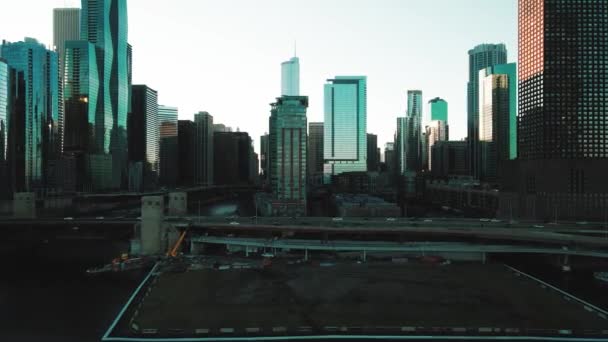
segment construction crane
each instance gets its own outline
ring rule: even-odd
[[[178,239],[172,248],[168,251],[167,250],[166,256],[169,256],[174,258],[177,256],[177,252],[179,248],[183,242],[187,233],[187,229],[184,229],[180,235]]]

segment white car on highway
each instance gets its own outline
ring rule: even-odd
[[[386,217],[386,221],[396,221],[396,219],[392,217],[388,217],[387,219]]]
[[[228,224],[232,225],[238,225],[241,223],[234,221],[233,221]]]
[[[65,217],[64,220],[69,221],[71,221],[75,218],[71,217]]]
[[[343,221],[343,218],[341,217],[336,217],[332,218],[332,221]]]

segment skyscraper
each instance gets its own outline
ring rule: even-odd
[[[299,96],[299,76],[300,72],[299,59],[298,57],[294,57],[287,61],[286,61],[281,64],[282,70],[281,74],[282,76],[282,87],[281,94],[285,96]]]
[[[194,179],[196,184],[201,185],[209,186],[213,184],[213,117],[207,112],[199,112],[194,115],[195,130],[194,153]]]
[[[367,103],[367,78],[363,76],[338,76],[333,79],[329,79],[324,88],[324,158],[325,162],[324,169],[324,182],[329,183],[332,175],[336,175],[345,172],[367,171],[367,137],[366,133]]]
[[[62,152],[60,128],[61,116],[59,100],[59,86],[57,53],[48,50],[34,39],[26,37],[24,42],[11,43],[4,41],[0,51],[0,56],[6,60],[8,66],[23,74],[23,79],[25,83],[25,105],[24,112],[15,113],[15,115],[22,116],[24,121],[24,135],[18,137],[15,143],[23,148],[16,151],[16,153],[23,153],[24,162],[23,177],[24,184],[16,184],[16,188],[27,191],[43,190],[46,185],[46,174],[48,161],[58,159]]]
[[[407,112],[406,117],[397,117],[397,128],[395,146],[396,159],[397,163],[398,174],[402,176],[408,174],[419,172],[422,166],[422,141],[421,128],[422,106],[422,92],[419,90],[409,90],[407,93]]]
[[[505,44],[481,44],[468,51],[469,59],[469,80],[467,84],[467,126],[469,149],[469,155],[470,169],[474,177],[479,177],[479,165],[480,161],[479,146],[479,100],[478,96],[479,92],[478,88],[479,84],[479,70],[498,64],[503,64],[507,62],[507,50]]]
[[[308,105],[308,96],[281,96],[276,102],[271,104],[270,134],[269,139],[272,196],[273,200],[272,211],[274,215],[306,216],[306,186],[307,164],[307,123],[306,112]]]
[[[195,142],[196,128],[194,122],[190,120],[178,120],[178,161],[177,165],[178,177],[178,184],[188,186],[193,185],[195,181],[194,172],[195,168],[194,164]]]
[[[158,107],[158,117],[160,128],[159,137],[160,135],[160,150],[159,154],[160,162],[160,182],[162,185],[173,186],[177,185],[178,173],[178,108],[160,105]]]
[[[608,167],[608,135],[606,129],[606,97],[608,78],[608,45],[603,43],[608,35],[608,0],[569,1],[547,0],[520,0],[518,8],[519,34],[518,66],[519,98],[518,148],[519,172],[510,186],[517,190],[515,197],[501,199],[501,208],[512,206],[514,211],[525,217],[556,220],[569,219],[604,220],[608,201],[608,183],[605,178]]]
[[[377,135],[367,133],[367,172],[377,172],[379,169],[379,164],[380,162],[378,157],[377,146]]]
[[[319,175],[323,175],[323,146],[324,126],[323,122],[310,122],[309,125],[308,150],[308,173],[311,180],[317,179]]]
[[[252,140],[247,132],[220,132],[213,133],[213,146],[214,150],[213,157],[214,178],[213,185],[238,185],[249,184],[253,182],[252,175],[256,171],[252,170],[253,166],[251,162],[254,157],[253,154]]]
[[[141,189],[142,185],[144,189],[153,189],[157,187],[158,181],[160,163],[159,156],[160,128],[158,114],[158,95],[156,91],[145,85],[132,85],[132,111],[129,115],[128,125],[129,141],[129,147],[128,151],[130,164],[131,169],[143,172],[141,177],[135,177],[142,179],[143,184],[136,184],[135,187]],[[131,184],[129,188],[134,188]]]
[[[263,182],[269,182],[269,134],[267,133],[260,137],[260,161],[263,177],[262,175]]]
[[[480,70],[479,79],[479,113],[479,131],[481,162],[480,179],[488,181],[497,180],[499,170],[504,161],[515,159],[517,154],[516,141],[516,129],[517,115],[516,94],[517,88],[516,63],[497,65]]]
[[[58,54],[59,60],[60,77],[61,79],[65,76],[63,72],[64,68],[63,58],[65,51],[65,43],[68,41],[80,40],[80,8],[55,8],[53,11],[53,44]]]
[[[95,45],[96,49],[101,90],[102,106],[97,108],[103,113],[103,125],[109,134],[104,142],[104,149],[109,150],[112,156],[114,186],[119,187],[125,184],[127,171],[127,117],[130,93],[129,84],[129,56],[131,55],[127,42],[128,27],[127,20],[127,0],[82,0],[81,23],[81,39],[87,40]]]
[[[8,132],[9,128],[8,120],[11,114],[13,105],[13,98],[11,90],[11,71],[7,63],[4,59],[0,58],[0,199],[6,199],[10,198],[11,190],[11,184],[9,176],[8,154],[9,148]]]
[[[430,107],[430,120],[441,120],[446,122],[447,125],[448,119],[448,102],[441,98],[437,97],[429,101]]]

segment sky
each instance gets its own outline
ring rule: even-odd
[[[368,84],[367,131],[378,135],[379,147],[392,140],[398,116],[403,116],[406,109],[406,94],[408,89],[422,89],[425,103],[424,116],[429,114],[428,100],[439,96],[449,103],[450,140],[458,140],[466,137],[466,85],[468,77],[468,50],[481,43],[503,43],[507,45],[509,63],[517,60],[517,0],[197,0],[128,0],[129,42],[133,47],[133,84],[145,84],[158,91],[159,104],[179,107],[179,119],[192,119],[195,112],[208,111],[214,118],[214,123],[222,123],[250,134],[259,153],[259,136],[268,131],[269,105],[280,95],[281,69],[280,64],[293,56],[295,41],[300,62],[301,95],[309,95],[308,122],[323,121],[323,86],[326,80],[338,75],[366,75]],[[16,42],[28,36],[52,47],[52,9],[59,7],[80,7],[79,0],[18,0],[2,8],[5,14],[0,22],[0,38]]]

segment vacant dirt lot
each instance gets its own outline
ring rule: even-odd
[[[172,328],[191,329],[202,328],[217,329],[225,327],[243,328],[256,326],[267,330],[277,326],[292,327],[309,326],[315,328],[330,326],[366,327],[371,326],[481,327],[556,329],[605,328],[608,322],[585,310],[581,305],[564,300],[561,295],[541,287],[526,278],[516,276],[501,265],[454,264],[445,266],[379,263],[355,264],[339,264],[329,267],[305,265],[277,265],[269,269],[213,270],[209,269],[176,273],[164,273],[143,303],[137,320],[142,328],[168,329]]]

